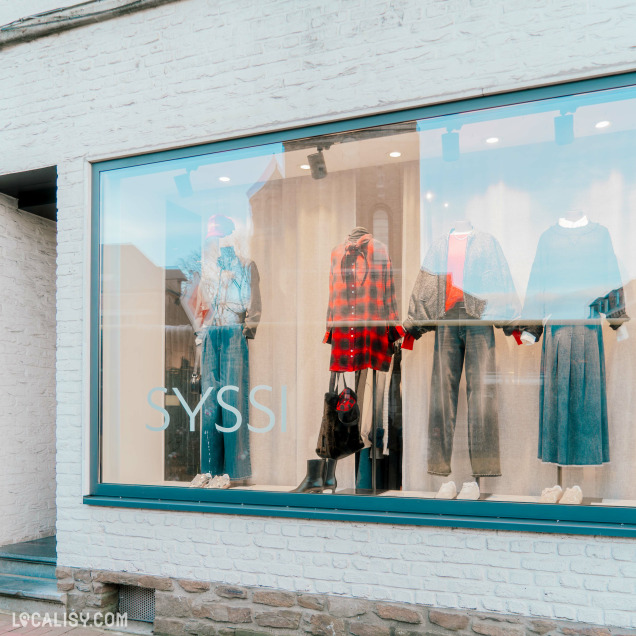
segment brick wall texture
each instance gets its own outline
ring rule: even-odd
[[[65,594],[67,609],[89,617],[117,610],[118,585],[146,588],[155,598],[154,633],[167,636],[267,636],[273,634],[311,634],[317,636],[472,636],[476,634],[486,636],[635,636],[636,631],[623,628],[609,628],[587,623],[505,614],[469,609],[442,609],[416,603],[407,604],[330,595],[283,591],[270,588],[215,584],[203,581],[115,572],[57,567],[58,589]]]
[[[7,48],[0,55],[0,174],[50,165],[58,165],[57,348],[57,463],[58,550],[60,566],[114,570],[316,593],[573,620],[626,628],[636,626],[636,542],[621,539],[351,524],[180,513],[90,508],[81,504],[85,489],[88,380],[87,313],[88,309],[89,161],[310,123],[631,70],[636,67],[636,5],[625,0],[323,0],[186,0]]]
[[[17,200],[0,194],[0,370],[0,389],[2,393],[2,407],[0,411],[0,529],[0,545],[51,535],[55,528],[55,276],[56,238],[55,223],[17,209]]]

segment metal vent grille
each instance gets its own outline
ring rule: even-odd
[[[119,586],[119,614],[127,614],[128,620],[148,622],[154,622],[155,614],[155,590],[141,587],[125,585]]]

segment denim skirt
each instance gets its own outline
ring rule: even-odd
[[[538,454],[539,459],[545,462],[566,466],[600,465],[609,461],[608,417],[607,412],[605,364],[601,324],[583,325],[549,325],[545,327],[542,352]]]

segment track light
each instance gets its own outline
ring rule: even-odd
[[[327,175],[327,170],[326,165],[323,154],[323,148],[318,146],[318,152],[308,155],[307,158],[311,171],[311,175],[313,179],[324,179]]]

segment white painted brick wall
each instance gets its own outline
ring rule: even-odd
[[[450,607],[469,607],[636,627],[636,541],[618,539],[318,522],[92,508],[83,505],[82,455],[86,444],[88,268],[87,257],[89,194],[87,160],[216,140],[224,137],[636,69],[636,5],[626,0],[323,0],[185,0],[176,3],[6,49],[0,53],[0,173],[58,164],[59,183],[57,439],[58,443],[58,544],[60,565],[114,569],[386,599],[408,600]]]
[[[47,536],[55,532],[55,278],[56,238],[55,223],[16,209],[17,200],[0,194],[0,361],[0,391],[2,396],[0,416],[0,545]]]

